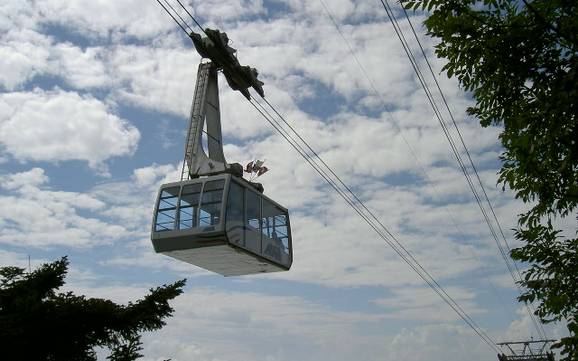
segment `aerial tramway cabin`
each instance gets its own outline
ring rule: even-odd
[[[226,63],[236,61],[236,57],[231,56],[208,62],[201,62],[198,71],[180,181],[162,185],[157,196],[152,225],[151,238],[155,251],[226,276],[232,276],[289,270],[293,259],[291,233],[288,210],[265,195],[261,184],[252,182],[243,178],[243,168],[238,164],[229,164],[225,161],[222,142],[218,88],[218,72],[222,70],[226,77],[252,68]],[[246,97],[250,97],[248,88],[252,87],[262,96],[262,83],[256,77],[258,73],[253,69],[250,76],[237,76],[226,81]],[[229,41],[226,35],[218,37],[226,42],[212,42],[204,39],[201,54],[228,54],[230,49],[222,48]],[[207,34],[218,33],[207,28]],[[218,48],[206,50],[207,45]]]
[[[166,184],[162,186],[159,192],[153,225],[152,238],[155,251],[226,276],[231,276],[288,270],[292,262],[290,226],[288,210],[255,189],[249,182],[229,174],[222,174],[213,176]]]

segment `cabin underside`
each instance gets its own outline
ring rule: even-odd
[[[163,254],[188,263],[201,267],[210,271],[218,273],[224,276],[236,276],[248,274],[267,273],[273,272],[286,271],[287,269],[277,266],[247,252],[239,248],[231,246],[227,244],[196,248],[168,251],[162,252]]]

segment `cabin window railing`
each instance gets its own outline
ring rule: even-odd
[[[246,248],[258,254],[262,253],[261,252],[261,197],[256,193],[252,191],[246,190],[246,200],[245,231],[245,236]]]
[[[203,190],[199,216],[199,227],[205,227],[219,224],[221,221],[221,212],[223,195],[223,191],[225,180],[221,179],[207,182],[204,186]]]
[[[281,263],[286,264],[290,264],[290,251],[288,227],[286,211],[268,201],[263,198],[262,213],[262,217],[261,221],[263,238],[262,243],[262,254],[267,257]]]
[[[159,232],[166,231],[170,231],[175,229],[176,221],[176,212],[179,193],[181,187],[170,187],[172,188],[163,189],[159,198],[159,202],[157,208],[157,212],[155,222],[155,231]]]
[[[244,189],[235,182],[231,181],[229,188],[229,192],[227,204],[227,211],[226,215],[227,219],[227,234],[229,241],[245,248],[244,221]]]
[[[202,184],[191,184],[183,186],[179,203],[179,229],[187,229],[197,227],[197,222],[200,193],[201,193]]]

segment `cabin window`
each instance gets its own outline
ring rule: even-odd
[[[230,184],[227,206],[227,234],[229,241],[245,248],[244,226],[243,228],[244,220],[244,189],[236,183],[232,181]]]
[[[261,214],[261,197],[255,192],[247,190],[246,193],[246,206],[245,229],[245,236],[246,248],[256,253],[261,254]]]
[[[180,187],[173,187],[162,190],[159,200],[155,224],[155,230],[160,232],[174,230],[176,221],[176,211]]]
[[[281,263],[286,264],[290,263],[289,239],[287,219],[287,215],[285,211],[267,200],[263,198],[262,213],[262,219],[261,219],[263,239],[262,246],[262,254],[266,257]]]
[[[224,183],[225,185],[225,180],[214,180],[206,183],[203,189],[202,198],[200,209],[199,221],[200,227],[205,227],[219,224],[221,220],[221,211]]]
[[[197,226],[197,217],[199,202],[200,193],[201,193],[202,184],[192,184],[183,186],[180,199],[179,206],[179,229],[187,229],[192,228]]]

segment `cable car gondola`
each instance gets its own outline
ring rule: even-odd
[[[232,276],[289,270],[292,263],[292,244],[288,210],[264,195],[262,185],[244,179],[241,164],[227,164],[224,158],[221,133],[217,73],[219,69],[213,62],[206,62],[199,65],[181,177],[181,181],[161,185],[158,195],[152,223],[151,238],[155,251],[226,276]],[[206,133],[206,152],[203,148],[202,133]]]
[[[158,197],[152,239],[156,251],[220,274],[228,276],[288,270],[291,265],[291,239],[288,212],[289,211],[256,190],[247,182],[230,174],[223,174],[213,176],[166,184],[161,187]]]

